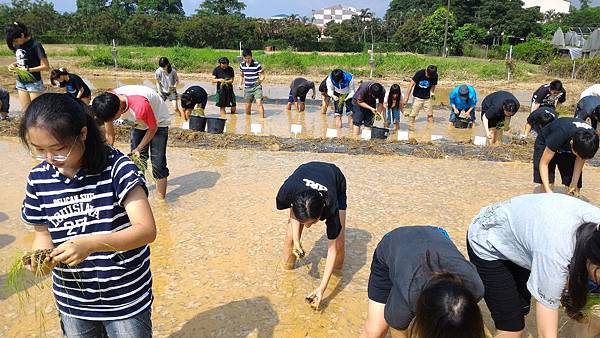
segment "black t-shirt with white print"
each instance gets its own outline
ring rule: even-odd
[[[533,130],[537,133],[539,134],[541,130],[540,121],[540,120],[545,114],[549,115],[553,117],[553,119],[556,119],[558,114],[555,112],[554,108],[550,107],[540,107],[534,111],[530,113],[530,114],[527,118],[527,123],[531,125]]]
[[[570,141],[577,132],[581,130],[593,130],[591,126],[582,120],[577,118],[571,118],[566,117],[562,118],[559,118],[549,124],[542,129],[539,136],[541,144],[547,147],[552,151],[566,153],[571,152]]]
[[[429,99],[431,96],[431,87],[438,85],[438,74],[430,78],[426,76],[426,71],[427,70],[423,69],[416,72],[412,79],[416,83],[413,92],[413,96],[420,99]]]
[[[345,178],[340,169],[333,164],[321,162],[310,162],[300,165],[284,182],[278,192],[276,199],[276,206],[278,210],[284,210],[290,208],[297,195],[309,189],[314,189],[323,193],[326,200],[326,206],[321,216],[321,220],[325,220],[327,231],[327,239],[332,240],[337,238],[341,231],[341,224],[339,216],[339,210],[346,210],[346,183]]]
[[[91,92],[89,88],[86,83],[82,79],[82,78],[75,74],[69,74],[68,76],[69,80],[60,83],[60,87],[65,87],[68,94],[76,98],[80,90],[83,88],[82,98],[87,98],[91,97]]]
[[[30,68],[37,67],[41,65],[41,60],[48,57],[47,56],[43,47],[36,39],[31,38],[22,45],[14,45],[15,49],[16,63],[18,67],[26,68]],[[37,81],[41,81],[41,76],[40,72],[31,72]]]
[[[566,92],[564,88],[562,89],[560,93],[555,96],[550,92],[550,84],[546,84],[537,89],[532,97],[532,101],[539,104],[542,106],[555,107],[557,102],[560,103],[564,103],[566,100]]]

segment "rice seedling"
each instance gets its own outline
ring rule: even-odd
[[[13,69],[13,71],[17,76],[20,82],[25,83],[32,83],[37,81],[37,79],[28,71],[17,67]]]
[[[144,175],[146,179],[149,183],[155,183],[152,172],[151,171],[151,165],[149,168],[148,164],[148,160],[143,159],[139,156],[135,154],[129,154],[128,156]]]

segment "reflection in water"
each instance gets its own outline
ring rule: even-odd
[[[187,322],[179,331],[171,335],[171,337],[244,337],[250,336],[261,338],[272,338],[274,335],[274,328],[278,324],[279,319],[268,298],[264,297],[253,298],[234,301],[200,313]]]

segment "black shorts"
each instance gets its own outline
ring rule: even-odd
[[[292,91],[290,90],[288,97],[288,103],[294,103],[297,99],[298,101],[303,103],[306,101],[306,97],[307,95],[296,97],[294,97]]]
[[[360,107],[356,101],[353,101],[352,104],[353,104],[352,111],[353,112],[352,117],[353,121],[353,125],[358,126],[364,125],[366,127],[372,127],[374,123],[374,116],[373,112],[367,109]]]
[[[487,261],[480,258],[474,253],[467,240],[467,248],[469,259],[475,266],[480,277],[484,285],[485,290],[484,299],[489,309],[496,328],[503,331],[516,332],[523,330],[525,327],[525,316],[530,312],[531,295],[527,288],[527,282],[530,275],[530,271],[517,265],[510,261],[502,260]]]
[[[325,79],[320,83],[319,88],[318,87],[319,92],[324,93],[326,96],[327,90],[328,92],[326,82],[327,78]]]
[[[576,158],[575,154],[557,152],[549,163],[548,166],[548,176],[550,185],[555,183],[555,173],[557,166],[561,177],[562,184],[565,186],[570,186],[571,184]],[[540,143],[538,139],[536,139],[536,143],[534,148],[533,163],[533,183],[543,184],[542,183],[539,164],[545,150],[546,146]],[[581,174],[577,184],[578,188],[582,188],[582,178],[583,174]]]
[[[492,119],[488,119],[488,128],[491,129],[495,128],[496,129],[501,129],[504,127],[505,123],[505,118],[497,119],[499,118],[496,118]],[[483,118],[486,112],[482,110],[481,115],[481,119],[483,122]]]

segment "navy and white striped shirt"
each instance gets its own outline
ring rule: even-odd
[[[247,65],[245,61],[240,64],[240,69],[243,74],[244,78],[245,88],[250,88],[255,86],[259,78],[259,73],[263,73],[262,65],[255,60],[253,60],[251,64]]]
[[[22,220],[32,225],[46,225],[55,246],[78,236],[113,233],[128,228],[131,224],[123,204],[127,194],[137,186],[142,186],[147,193],[144,175],[133,162],[118,150],[111,148],[107,167],[100,174],[86,175],[79,171],[73,179],[64,176],[53,166],[44,161],[31,170],[27,182],[26,196],[22,208]],[[53,269],[53,289],[59,311],[65,315],[88,320],[117,320],[127,318],[149,310],[153,300],[152,291],[152,277],[150,269],[150,249],[147,244],[136,249],[122,252],[95,252],[78,265],[73,267],[62,264]]]

